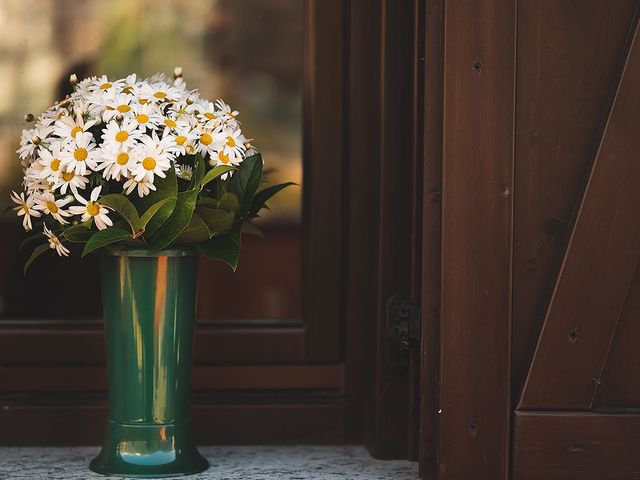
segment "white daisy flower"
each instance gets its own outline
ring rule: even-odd
[[[43,166],[43,168],[40,173],[40,178],[46,178],[50,183],[54,183],[56,179],[60,177],[62,171],[61,166],[61,152],[62,142],[55,142],[50,145],[50,150],[46,148],[40,148],[38,152],[39,156],[38,162]]]
[[[245,143],[245,138],[239,129],[235,130],[224,129],[216,133],[213,148],[214,152],[211,156],[210,163],[214,161],[216,165],[225,164],[237,165],[243,161],[246,150]]]
[[[135,166],[132,173],[137,182],[145,179],[152,183],[155,175],[162,178],[166,177],[165,171],[171,168],[171,159],[168,152],[162,150],[152,138],[145,136],[142,140],[143,144],[131,151],[135,161]]]
[[[118,115],[123,115],[130,114],[132,109],[130,104],[133,100],[132,96],[125,93],[116,93],[104,97],[101,107],[105,110],[102,111],[102,118],[104,122],[108,122]]]
[[[154,129],[163,122],[163,116],[159,108],[153,104],[148,103],[144,104],[132,104],[132,117],[143,132],[148,129]]]
[[[217,99],[215,103],[216,106],[219,111],[230,116],[235,118],[239,113],[237,110],[232,110],[232,108],[221,99]]]
[[[129,178],[131,171],[135,166],[135,162],[131,157],[129,151],[125,149],[103,147],[101,152],[100,163],[97,170],[104,170],[103,176],[107,180],[113,179],[119,181],[122,177]]]
[[[212,102],[204,102],[198,111],[197,118],[202,122],[209,128],[215,128],[220,124],[220,120],[219,113],[216,108],[216,105]]]
[[[147,135],[143,137],[143,143],[150,147],[154,146],[158,148],[162,154],[169,154],[171,160],[173,160],[172,149],[175,144],[174,137],[170,134],[164,134],[159,138],[156,131],[152,131],[151,136]]]
[[[215,151],[215,140],[221,133],[220,129],[213,129],[203,126],[197,130],[197,152],[203,154],[213,154]]]
[[[78,195],[78,189],[85,189],[85,188],[89,181],[86,176],[76,174],[73,170],[64,170],[53,185],[52,190],[60,189],[60,194],[66,195],[69,188],[70,188],[75,197]]]
[[[123,184],[123,188],[125,192],[128,196],[133,190],[137,188],[137,192],[139,197],[141,198],[149,194],[151,190],[155,191],[156,189],[155,185],[150,181],[143,179],[139,181],[134,178],[136,177],[131,177]]]
[[[54,194],[50,192],[45,192],[35,197],[35,202],[34,209],[41,211],[45,214],[50,215],[60,223],[64,225],[69,223],[64,217],[70,217],[72,214],[62,208],[74,199],[73,197],[69,197],[56,200]]]
[[[33,157],[37,149],[42,142],[48,138],[53,131],[53,127],[44,125],[39,128],[35,128],[27,130],[23,130],[20,143],[20,147],[17,152],[22,160],[28,159]]]
[[[122,92],[128,95],[137,95],[139,91],[139,84],[137,81],[137,77],[135,73],[131,74],[124,79],[124,86],[123,84]]]
[[[196,152],[195,141],[199,136],[197,131],[192,129],[188,124],[183,123],[179,124],[174,135],[172,135],[172,143],[169,147],[169,151],[178,156],[184,156],[193,154]]]
[[[175,165],[176,175],[176,176],[181,179],[189,181],[192,179],[193,173],[193,167],[189,165],[185,165],[177,164]]]
[[[120,123],[113,121],[109,122],[104,130],[102,130],[103,148],[107,148],[112,150],[121,149],[128,149],[136,145],[138,141],[142,138],[143,132],[138,129],[138,123],[132,119],[126,118]]]
[[[103,186],[99,186],[94,188],[90,195],[90,200],[88,201],[80,195],[76,196],[77,201],[81,203],[81,206],[71,206],[69,209],[73,215],[82,215],[81,220],[82,222],[86,222],[92,219],[99,230],[102,230],[114,224],[108,216],[108,211],[107,207],[98,203],[97,201]]]
[[[161,81],[162,82],[147,83],[143,84],[140,91],[140,96],[154,103],[171,102],[181,97],[181,93],[179,89],[172,85]]]
[[[92,92],[100,91],[103,92],[109,92],[120,91],[123,87],[125,82],[124,79],[119,80],[115,81],[110,81],[106,75],[102,75],[101,77],[95,78],[87,85],[87,91]]]
[[[27,231],[32,229],[31,217],[40,217],[41,213],[33,208],[35,198],[32,196],[25,197],[24,192],[21,192],[19,196],[15,191],[11,191],[11,200],[19,206],[12,208],[16,211],[18,216],[24,216],[23,221],[23,228]]]
[[[56,235],[44,225],[43,234],[48,237],[49,243],[50,248],[55,250],[59,256],[68,256],[70,252],[62,243]]]
[[[76,117],[68,116],[63,117],[55,122],[54,129],[54,134],[63,139],[70,141],[76,138],[79,133],[84,133],[96,123],[95,120],[89,120],[86,123],[81,115],[74,116]]]
[[[78,133],[73,140],[65,145],[61,153],[62,161],[62,165],[66,166],[68,170],[72,170],[79,175],[85,175],[90,170],[95,170],[97,167],[95,145],[92,134],[88,133]]]
[[[42,172],[44,168],[39,162],[34,162],[25,170],[23,184],[27,192],[32,192],[38,190],[48,189],[49,185],[49,181],[42,176]]]

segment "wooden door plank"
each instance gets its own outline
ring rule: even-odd
[[[640,414],[609,414],[566,412],[517,412],[515,418],[513,461],[513,480],[628,480],[640,478]]]
[[[637,155],[640,150],[640,136],[637,131],[640,107],[640,43],[636,28],[627,59],[587,186],[554,291],[520,402],[520,409],[587,409],[591,407],[596,386],[600,380],[607,355],[640,253],[640,165]]]
[[[445,2],[444,53],[444,101],[442,219],[442,298],[440,352],[440,421],[438,449],[438,479],[506,479],[508,474],[510,415],[510,342],[513,150],[515,29],[516,11],[514,0],[463,0]]]
[[[593,408],[631,408],[640,409],[640,324],[638,320],[640,316],[640,265],[638,265],[624,305],[603,373],[601,381],[597,387]]]
[[[424,88],[423,101],[424,118],[422,128],[424,166],[423,170],[422,277],[422,294],[421,303],[422,317],[421,340],[419,460],[421,479],[434,478],[437,470],[438,400],[438,374],[441,288],[441,222],[443,102],[443,0],[427,0],[423,14],[425,25],[423,31],[417,30],[417,34],[423,34],[424,61],[418,81]]]
[[[518,3],[517,97],[516,102],[514,240],[512,382],[516,402],[526,377],[573,224],[573,218],[591,168],[613,98],[612,86],[617,84],[625,57],[638,0],[580,0],[581,8],[575,8],[575,0],[541,0]]]

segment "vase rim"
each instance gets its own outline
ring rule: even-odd
[[[113,256],[139,257],[161,257],[165,256],[170,257],[197,256],[200,254],[196,248],[182,247],[177,247],[175,248],[171,248],[159,250],[153,250],[137,248],[135,249],[122,249],[116,250],[102,249],[101,253],[102,255]]]

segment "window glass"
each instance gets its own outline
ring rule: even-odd
[[[239,111],[244,134],[253,139],[265,158],[267,178],[272,182],[294,181],[302,185],[301,136],[301,99],[303,44],[303,1],[295,0],[5,0],[0,3],[0,197],[7,206],[10,189],[19,187],[21,171],[16,152],[26,113],[37,114],[68,92],[68,76],[74,72],[80,77],[104,74],[116,78],[135,72],[145,77],[157,72],[171,73],[175,66],[182,66],[187,84],[209,99],[222,98]],[[301,187],[287,189],[270,203],[271,209],[259,221],[266,238],[245,237],[238,273],[233,274],[226,266],[208,261],[201,261],[199,316],[205,319],[256,319],[297,318],[300,313],[300,251]],[[74,259],[40,258],[25,279],[21,273],[25,254],[19,257],[16,252],[24,234],[13,214],[0,217],[1,238],[0,261],[0,319],[41,318],[79,319],[100,317],[99,284],[96,258]]]

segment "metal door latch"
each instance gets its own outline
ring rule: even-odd
[[[420,340],[421,312],[420,307],[398,294],[394,294],[389,299],[387,303],[387,316],[388,338],[396,343],[399,350],[408,350],[412,342]]]

